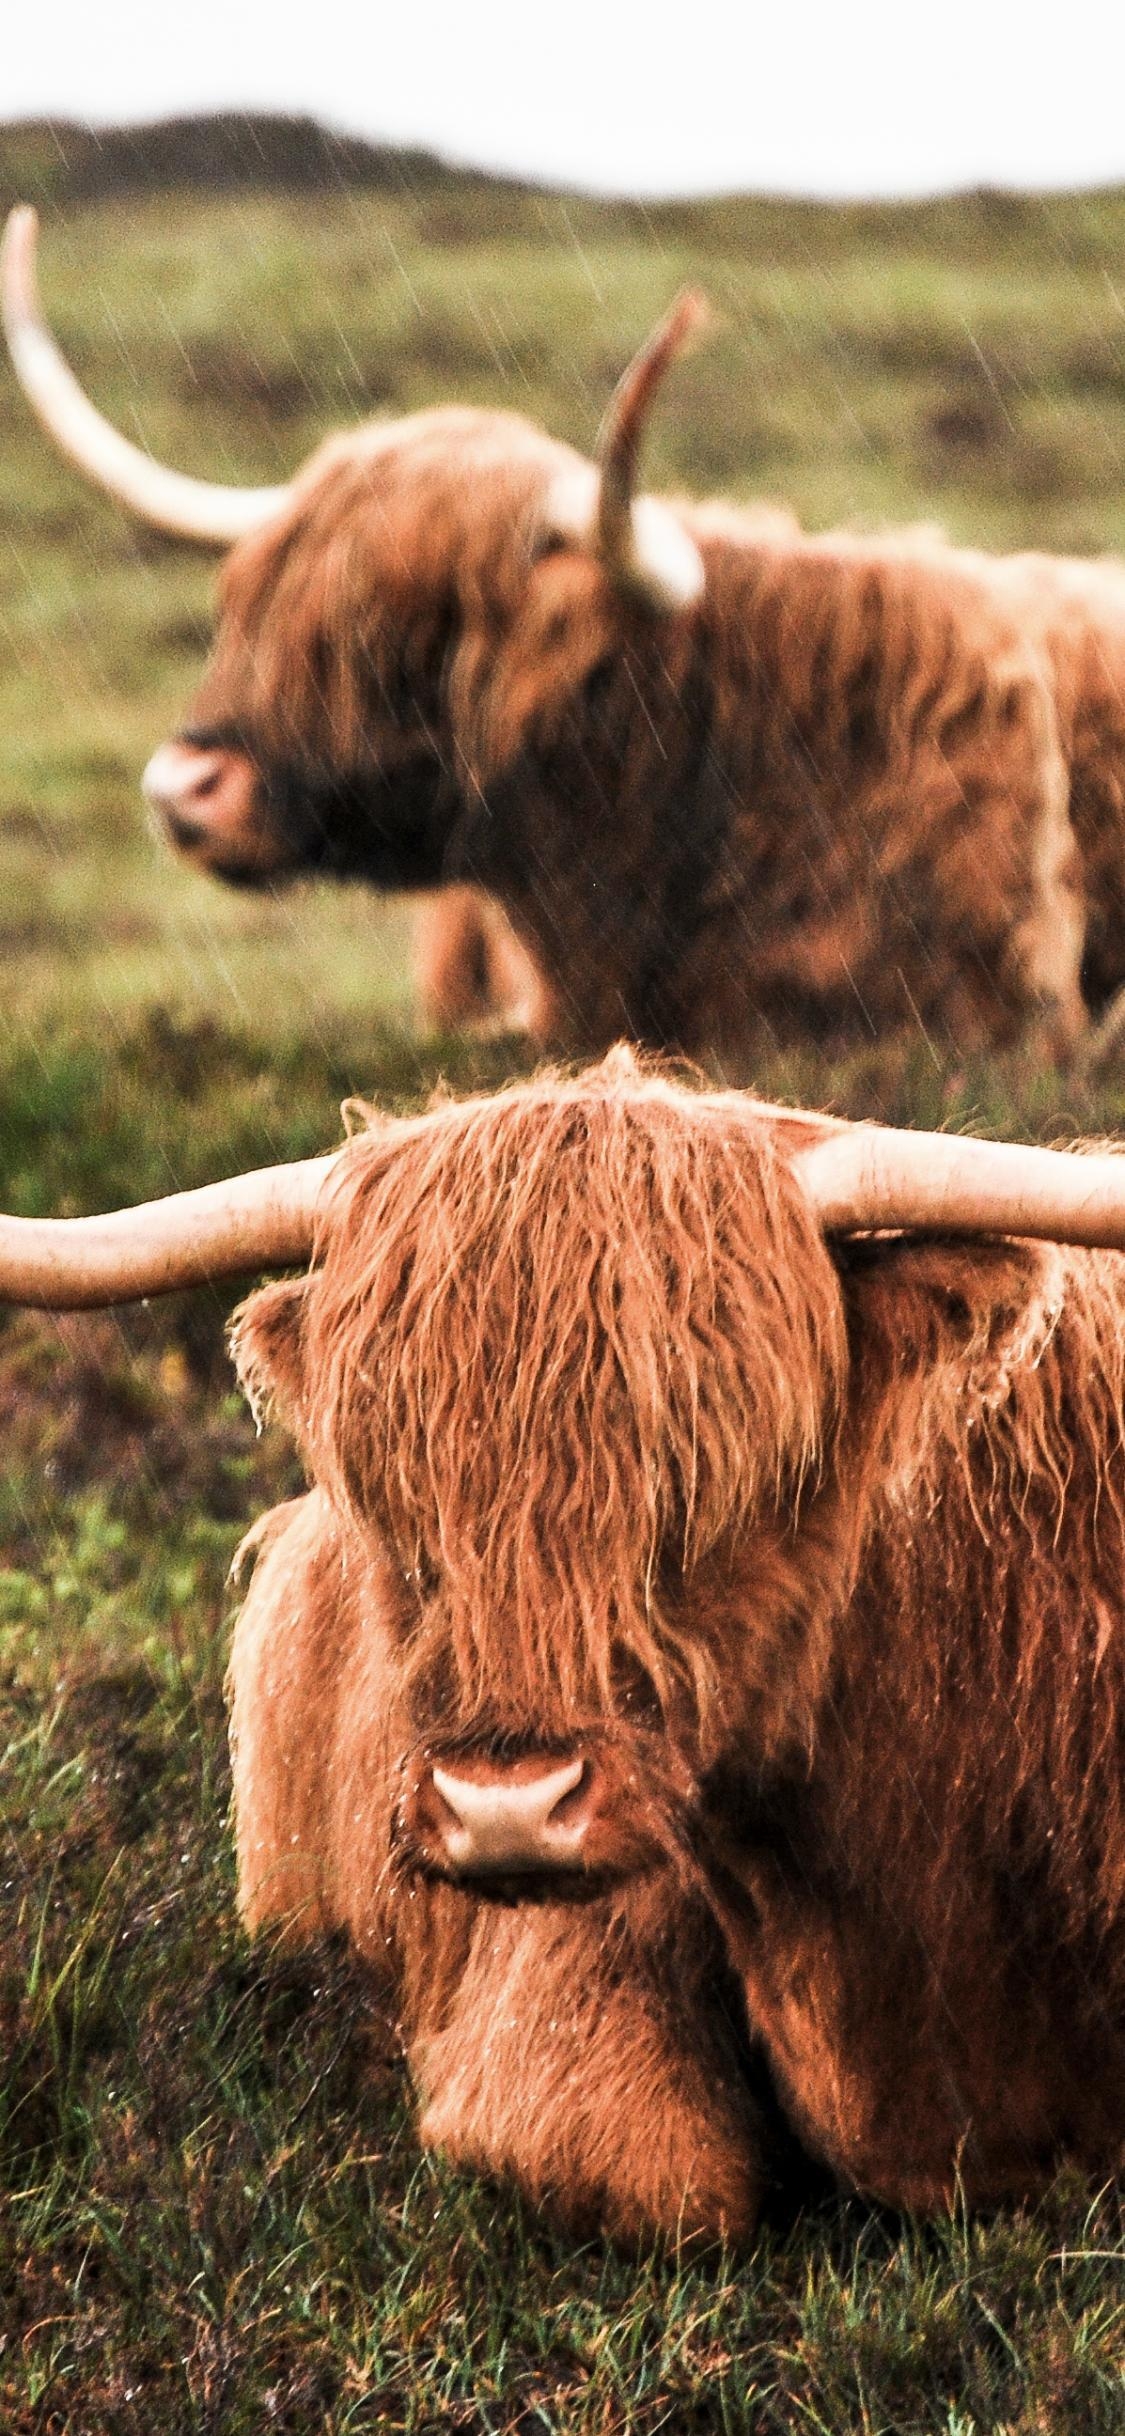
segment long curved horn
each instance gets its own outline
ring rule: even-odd
[[[288,496],[288,486],[241,488],[208,483],[163,467],[119,433],[87,399],[42,319],[36,276],[37,213],[29,206],[17,206],[9,216],[0,255],[0,307],[12,361],[20,384],[38,418],[66,456],[141,519],[179,537],[222,547],[275,516]]]
[[[655,389],[678,352],[708,318],[707,302],[697,291],[684,291],[636,355],[615,390],[598,436],[595,466],[578,462],[555,478],[546,503],[546,527],[599,556],[612,580],[663,613],[690,608],[704,594],[705,570],[701,553],[674,509],[657,497],[634,496],[638,456],[644,421]]]
[[[598,437],[594,455],[601,474],[597,519],[597,537],[604,556],[610,560],[630,550],[629,517],[634,498],[641,437],[653,395],[679,351],[708,321],[710,309],[701,292],[689,289],[682,292],[633,358],[614,391]]]
[[[793,1162],[827,1234],[912,1230],[961,1235],[1010,1235],[1125,1251],[1125,1156],[1076,1153],[942,1135],[856,1125],[799,1152]]]
[[[244,1273],[259,1267],[287,1266],[306,1259],[313,1247],[315,1221],[321,1194],[341,1154],[337,1153],[272,1167],[104,1216],[51,1220],[0,1216],[0,1300],[38,1308],[71,1309],[102,1307]]]
[[[710,309],[701,292],[688,289],[681,294],[635,356],[617,385],[604,418],[595,452],[599,476],[594,539],[598,553],[618,581],[648,593],[658,606],[681,607],[698,598],[703,588],[703,563],[694,544],[661,502],[635,498],[640,443],[653,396],[675,358],[708,321]]]

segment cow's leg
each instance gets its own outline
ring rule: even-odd
[[[1120,1057],[1125,1038],[1125,984],[1115,993],[1082,1045],[1077,1062],[1079,1072],[1086,1080],[1095,1080]]]
[[[490,1013],[487,922],[485,903],[479,891],[468,885],[450,886],[421,901],[415,917],[414,944],[415,984],[422,1021],[430,1028],[452,1030],[478,1023]]]
[[[423,2097],[421,2138],[468,2166],[513,2178],[532,2200],[581,2228],[603,2230],[630,2242],[651,2235],[743,2239],[754,2225],[761,2190],[755,2118],[728,2012],[723,1964],[708,1917],[685,1906],[679,1918],[673,1917],[651,1941],[602,1904],[480,1909],[455,1994],[438,2026],[409,2041],[410,2060]]]
[[[473,886],[457,884],[445,888],[420,904],[415,923],[415,979],[422,1020],[431,1028],[526,1031],[540,1046],[560,1036],[562,1023],[559,1001],[499,905]]]
[[[239,1909],[250,1930],[269,1930],[298,1946],[331,1929],[344,1928],[365,1958],[386,1965],[390,1950],[394,1901],[389,1865],[391,1812],[396,1788],[395,1679],[388,1638],[380,1623],[378,1578],[349,1575],[326,1501],[316,1491],[267,1517],[252,1538],[259,1550],[255,1572],[233,1639],[228,1676]]]
[[[487,964],[487,999],[495,1014],[498,1027],[526,1033],[537,1047],[544,1048],[565,1038],[566,1024],[562,998],[544,975],[528,947],[517,934],[506,912],[495,900],[483,899]]]
[[[1088,1027],[1080,980],[1087,919],[1081,862],[1070,814],[1070,781],[1049,689],[1036,672],[1000,661],[992,667],[974,718],[954,713],[943,737],[943,753],[957,792],[933,858],[945,934],[954,946],[956,968],[946,1006],[950,1032],[967,1047],[1003,1040],[1006,1027],[1035,1055],[1063,1064],[1072,1059]]]
[[[1026,903],[1014,924],[1008,959],[1015,991],[1030,1009],[1024,1038],[1030,1050],[1065,1066],[1079,1050],[1088,1029],[1088,1015],[1080,983],[1087,928],[1087,910],[1079,850],[1070,819],[1070,777],[1056,740],[1044,745],[1041,799],[1031,823],[1031,877]]]
[[[324,1805],[331,1712],[305,1701],[307,1723],[302,1735],[294,1731],[293,1707],[304,1699],[309,1678],[317,1673],[317,1645],[327,1637],[336,1607],[330,1568],[322,1565],[322,1501],[314,1494],[266,1515],[245,1545],[257,1558],[254,1578],[236,1627],[227,1676],[240,1911],[251,1930],[269,1925],[298,1943],[327,1926],[323,1897],[325,1852]]]

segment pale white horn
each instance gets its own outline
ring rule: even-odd
[[[960,1137],[856,1125],[799,1152],[793,1163],[827,1234],[907,1230],[962,1235],[1008,1235],[1125,1251],[1125,1156],[1060,1151]]]
[[[337,1153],[260,1170],[104,1216],[52,1220],[0,1216],[0,1300],[25,1306],[65,1309],[105,1307],[267,1267],[288,1266],[307,1259],[312,1249],[319,1200],[341,1154]]]
[[[141,519],[179,537],[219,546],[233,542],[278,514],[289,494],[288,485],[243,488],[211,483],[165,468],[117,431],[88,400],[46,326],[40,306],[36,274],[37,213],[29,206],[17,206],[10,214],[0,250],[0,308],[13,365],[21,386],[40,421],[67,457]]]

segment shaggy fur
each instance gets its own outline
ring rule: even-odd
[[[691,610],[659,613],[615,586],[594,555],[551,525],[553,487],[582,475],[582,460],[516,416],[447,408],[332,443],[306,469],[281,520],[237,546],[226,567],[217,650],[185,733],[247,754],[259,774],[256,822],[279,866],[312,865],[410,889],[472,879],[502,906],[546,984],[534,1021],[590,1048],[620,1036],[721,1056],[745,1070],[766,1027],[789,1032],[920,1021],[962,1045],[1005,1042],[1035,1029],[1048,1049],[1063,1055],[1083,1030],[1082,955],[1093,1004],[1125,980],[1125,825],[1120,812],[1124,653],[1100,570],[1019,575],[924,535],[806,537],[781,513],[682,504],[676,511],[703,554],[706,590]],[[462,962],[479,952],[479,914],[461,904]]]
[[[817,1121],[690,1093],[617,1057],[573,1083],[543,1078],[502,1095],[372,1127],[350,1148],[309,1277],[265,1288],[240,1316],[237,1356],[254,1397],[271,1396],[301,1444],[316,1487],[273,1519],[235,1638],[231,1674],[240,1892],[247,1919],[301,1937],[338,1927],[395,1979],[426,2137],[584,2225],[746,2235],[758,2204],[771,2105],[850,2186],[910,2206],[1027,2192],[1063,2153],[1109,2173],[1125,2140],[1125,1260],[1016,1243],[866,1242],[829,1254],[790,1161]],[[470,1748],[498,1753],[612,1750],[646,1854],[572,1904],[541,1883],[511,1907],[416,1869],[401,1836],[400,1790],[422,1754]]]

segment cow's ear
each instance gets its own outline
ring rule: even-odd
[[[257,1421],[272,1409],[286,1426],[299,1436],[304,1405],[306,1306],[311,1277],[273,1282],[253,1294],[234,1315],[230,1333],[231,1348],[238,1375]]]

